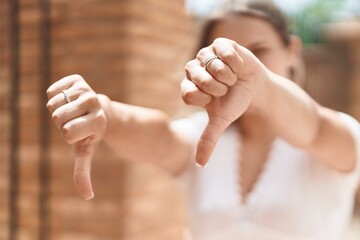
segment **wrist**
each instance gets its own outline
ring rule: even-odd
[[[106,95],[102,94],[97,94],[98,100],[99,102],[104,115],[105,115],[106,121],[105,120],[106,124],[105,129],[103,134],[103,138],[107,138],[106,137],[108,134],[109,125],[111,124],[111,118],[112,113],[111,108],[112,110],[111,101]]]
[[[102,94],[97,94],[98,100],[100,104],[100,105],[104,112],[106,116],[107,120],[109,120],[109,116],[111,109],[110,111],[111,107],[111,100],[106,95]]]
[[[271,94],[273,73],[269,70],[266,67],[263,72],[264,73],[257,77],[257,90],[253,96],[252,99],[250,106],[252,110],[257,111],[262,111],[263,107],[268,107],[269,101],[271,101],[271,97],[270,99]]]

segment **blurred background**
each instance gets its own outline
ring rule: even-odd
[[[115,158],[105,146],[101,146],[94,159],[92,176],[96,198],[86,202],[77,195],[72,182],[73,163],[69,147],[63,141],[55,128],[45,107],[46,99],[45,91],[51,83],[67,75],[77,73],[83,75],[95,91],[106,94],[111,98],[122,102],[161,109],[171,116],[179,116],[183,110],[178,86],[183,76],[183,66],[194,54],[202,19],[222,1],[216,0],[174,0],[170,1],[154,0],[0,0],[0,240],[60,240],[107,239],[148,240],[182,239],[182,230],[186,222],[182,198],[171,178],[159,169],[151,165],[125,162]],[[295,32],[303,39],[307,73],[306,90],[320,103],[340,111],[346,112],[360,120],[360,0],[275,0],[291,19]],[[360,233],[356,214],[345,239],[359,239]],[[360,206],[360,193],[356,200]]]

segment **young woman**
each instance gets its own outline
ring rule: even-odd
[[[210,22],[206,29],[203,41],[208,46],[201,49],[195,58],[186,65],[186,76],[181,85],[183,100],[190,105],[202,106],[206,111],[172,123],[162,112],[112,101],[104,95],[97,94],[89,87],[81,76],[74,75],[63,78],[48,88],[49,101],[47,105],[53,119],[67,143],[72,144],[75,155],[74,181],[81,195],[88,200],[93,197],[90,179],[90,165],[92,155],[98,142],[104,140],[121,158],[135,160],[141,159],[155,163],[169,171],[181,181],[188,201],[191,233],[195,239],[328,239],[340,239],[351,217],[354,197],[360,174],[360,128],[358,122],[349,116],[320,106],[289,78],[299,77],[297,69],[301,69],[301,41],[288,33],[286,20],[272,4],[252,1],[247,5],[225,11]],[[201,168],[196,167],[192,160],[196,147],[195,160]]]

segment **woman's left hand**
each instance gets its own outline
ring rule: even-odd
[[[230,124],[241,116],[248,108],[252,104],[256,102],[262,91],[267,74],[266,67],[248,50],[240,46],[233,41],[222,38],[217,39],[208,47],[201,49],[194,60],[188,62],[185,68],[186,76],[181,85],[183,101],[187,104],[204,107],[208,113],[209,117],[209,122],[202,135],[198,143],[195,159],[198,164],[205,166],[218,140],[222,133]]]

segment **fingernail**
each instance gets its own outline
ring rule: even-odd
[[[92,192],[89,194],[90,195],[86,197],[85,200],[90,200],[94,198],[94,192]]]
[[[196,162],[196,165],[200,168],[205,168],[206,166],[207,165],[202,165]]]

